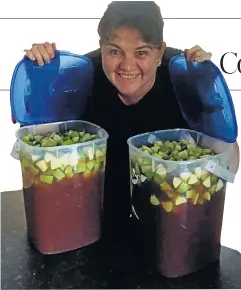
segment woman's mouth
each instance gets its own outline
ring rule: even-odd
[[[134,79],[140,74],[126,74],[116,73],[123,79]]]

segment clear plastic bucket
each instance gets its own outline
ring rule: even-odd
[[[62,122],[29,126],[20,128],[16,133],[20,148],[19,153],[22,171],[24,201],[26,217],[28,236],[31,241],[38,250],[44,254],[53,254],[67,251],[82,247],[97,241],[101,235],[102,208],[106,155],[106,147],[108,136],[107,132],[95,124],[83,121],[68,121]],[[86,137],[88,141],[81,143],[77,143],[70,145],[64,145],[49,147],[38,147],[27,144],[21,140],[25,136],[31,134],[30,140],[37,135],[44,135],[50,132],[61,133],[67,132],[68,130],[79,131],[86,133],[97,135],[100,138],[91,140]],[[52,136],[52,140],[59,140],[56,136]],[[75,136],[79,141],[80,136]],[[76,141],[73,135],[71,139]]]
[[[219,259],[220,251],[220,240],[222,225],[226,186],[227,181],[233,182],[234,174],[228,170],[228,160],[231,152],[232,144],[223,142],[192,130],[177,129],[152,132],[134,136],[128,139],[130,158],[131,182],[131,194],[132,210],[139,240],[143,242],[143,250],[163,275],[169,277],[176,277],[189,274],[202,268],[206,265]],[[167,140],[176,141],[175,145],[178,151],[178,142],[183,138],[191,145],[195,144],[205,149],[201,155],[207,155],[199,159],[194,156],[197,152],[187,151],[187,156],[182,156],[185,160],[181,161],[167,159],[160,159],[157,155],[168,144]],[[143,144],[151,148],[156,141],[155,149],[151,149],[154,156],[149,154],[147,148],[139,149]],[[212,147],[215,152],[215,156],[208,156]],[[174,146],[168,149],[174,152]],[[190,149],[194,146],[189,146]]]

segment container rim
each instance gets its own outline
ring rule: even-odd
[[[90,144],[106,141],[109,137],[109,135],[106,130],[101,127],[98,125],[88,121],[80,120],[70,120],[68,121],[61,121],[48,123],[40,124],[25,126],[20,128],[15,132],[15,136],[19,142],[23,143],[30,148],[34,148],[34,150],[46,150],[46,149],[50,150],[63,149],[70,148],[74,146],[84,146]],[[46,147],[38,147],[30,145],[21,140],[18,135],[19,133],[20,132],[27,128],[32,128],[41,126],[42,127],[47,127],[51,125],[65,124],[69,124],[71,123],[84,123],[92,126],[100,130],[104,133],[104,137],[100,138],[101,139],[91,140],[86,142],[73,144],[67,145],[54,146]]]
[[[142,134],[131,136],[133,137],[128,138],[127,143],[130,147],[134,147],[134,150],[138,153],[142,154],[142,155],[151,159],[155,161],[160,162],[167,164],[172,164],[187,165],[197,163],[202,163],[219,158],[220,157],[227,153],[229,150],[219,153],[211,157],[207,157],[199,159],[182,161],[164,160],[151,155],[148,153],[144,152],[132,144],[132,140],[137,137],[147,135],[151,135],[151,134],[155,135],[155,133],[162,132],[171,132],[186,131],[198,134],[201,136],[205,136],[211,139],[216,140],[224,144],[230,145],[235,143],[228,143],[213,137],[209,136],[206,134],[190,129],[180,128],[176,128],[174,129],[170,129],[160,130],[142,133]]]

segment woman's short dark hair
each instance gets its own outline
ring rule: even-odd
[[[163,30],[164,22],[161,14],[160,7],[153,1],[114,1],[109,4],[107,9],[104,14],[99,23],[98,29],[98,33],[100,37],[100,42],[103,43],[107,41],[110,37],[112,33],[115,29],[123,26],[133,28],[137,30],[140,34],[145,42],[154,44],[156,46],[161,47],[163,40]]]

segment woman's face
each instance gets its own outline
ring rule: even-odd
[[[102,61],[103,69],[107,77],[110,81],[118,90],[123,97],[127,97],[134,102],[137,101],[145,95],[151,88],[155,80],[156,70],[161,59],[165,48],[165,45],[160,49],[149,43],[144,42],[137,30],[124,27],[120,27],[114,31],[112,35],[107,42],[101,45]]]

